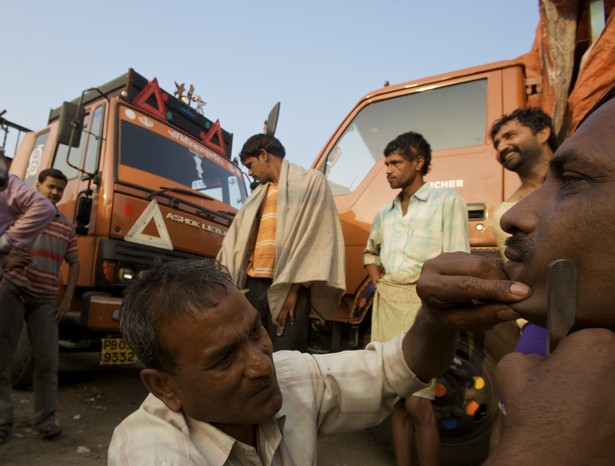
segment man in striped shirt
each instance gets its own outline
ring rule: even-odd
[[[274,350],[289,349],[307,351],[312,310],[324,318],[335,312],[345,291],[344,244],[340,221],[331,191],[322,173],[312,169],[306,170],[285,160],[286,151],[280,141],[272,135],[259,134],[247,139],[239,155],[242,162],[259,185],[238,212],[224,239],[218,259],[229,271],[236,286],[247,291],[246,297],[258,311],[273,343]]]
[[[11,251],[3,267],[3,278],[0,284],[0,444],[4,442],[13,424],[13,412],[11,400],[11,366],[24,321],[28,327],[28,334],[33,348],[35,365],[34,376],[35,410],[32,425],[42,438],[53,438],[62,432],[55,418],[56,405],[58,354],[58,322],[63,319],[69,309],[79,273],[78,252],[75,232],[72,223],[56,209],[56,215],[38,237],[29,251]],[[54,169],[44,169],[39,175],[36,189],[55,205],[61,200],[68,179],[61,171]],[[59,289],[59,270],[64,259],[69,265],[67,284],[62,298],[58,301]]]

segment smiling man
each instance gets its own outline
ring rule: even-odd
[[[497,160],[506,169],[516,173],[519,177],[521,184],[518,189],[495,210],[492,221],[498,247],[503,257],[504,243],[509,235],[504,232],[500,225],[500,220],[503,214],[518,201],[530,193],[542,184],[548,169],[548,165],[553,153],[557,148],[556,138],[551,118],[540,108],[529,108],[516,110],[503,116],[492,124],[490,135],[497,153]]]
[[[615,434],[615,403],[612,393],[615,377],[615,290],[612,285],[615,268],[612,253],[615,249],[615,92],[613,87],[580,124],[576,131],[554,154],[544,183],[509,210],[502,218],[502,227],[513,236],[506,243],[507,265],[480,256],[460,254],[443,255],[425,264],[416,289],[424,304],[416,322],[426,322],[443,316],[458,325],[473,311],[477,316],[515,310],[522,317],[540,325],[546,325],[548,300],[547,268],[555,259],[573,260],[577,268],[576,322],[570,335],[562,339],[553,353],[544,359],[515,353],[507,356],[498,365],[498,378],[507,413],[500,442],[490,456],[487,464],[551,464],[566,465],[589,464],[614,464],[615,454],[612,444]],[[523,300],[511,295],[521,290],[521,282],[531,287],[531,294]],[[416,324],[411,333],[420,330]]]

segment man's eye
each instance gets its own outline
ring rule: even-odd
[[[256,338],[254,339],[260,338],[261,332],[263,329],[264,328],[261,322],[259,322],[253,329],[251,333],[251,337]]]
[[[565,171],[559,176],[562,180],[562,184],[564,188],[570,189],[574,187],[580,187],[587,183],[589,180],[585,177],[575,172],[569,171]]]
[[[224,368],[229,366],[232,361],[233,352],[229,352],[222,354],[217,360],[214,365],[214,367],[219,368]]]

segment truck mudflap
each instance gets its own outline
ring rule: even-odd
[[[86,328],[94,330],[119,332],[119,310],[122,300],[120,297],[113,297],[108,294],[97,292],[86,292],[82,298],[82,303],[81,324]]]
[[[366,278],[352,295],[348,293],[344,295],[337,310],[324,321],[321,316],[314,312],[310,315],[312,322],[308,351],[315,353],[323,353],[334,352],[347,349],[355,349],[365,346],[369,340],[365,341],[366,332],[371,324],[370,313],[375,293],[375,289],[369,278]]]

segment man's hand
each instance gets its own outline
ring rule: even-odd
[[[294,323],[294,317],[295,309],[298,298],[298,294],[301,284],[293,284],[290,289],[278,317],[277,321],[282,333],[288,319],[290,323],[292,326]]]
[[[527,285],[509,280],[503,269],[503,264],[500,260],[478,255],[457,252],[443,254],[425,263],[417,284],[417,292],[423,303],[422,312],[426,314],[427,319],[436,325],[456,329],[462,329],[489,326],[519,318],[518,314],[506,304],[519,301],[529,296],[531,291]]]
[[[30,264],[32,260],[32,257],[29,251],[21,250],[11,249],[6,257],[6,260],[4,266],[5,269],[8,270],[19,268],[24,268]]]
[[[425,263],[417,284],[417,292],[423,303],[413,325],[404,338],[403,349],[407,365],[421,380],[426,381],[445,372],[455,354],[460,330],[494,325],[502,322],[514,320],[520,316],[506,304],[527,298],[531,291],[524,283],[510,281],[504,272],[501,261],[481,256],[459,252],[443,254]]]
[[[597,465],[615,464],[615,450],[612,443],[615,438],[615,399],[612,392],[615,381],[615,333],[605,329],[588,329],[578,331],[563,339],[551,355],[543,359],[518,353],[512,353],[504,357],[497,366],[497,379],[506,408],[506,413],[501,440],[486,464],[550,464],[567,465],[588,464]]]
[[[367,271],[374,288],[377,288],[380,280],[384,275],[384,271],[382,267],[378,265],[374,264],[369,264],[365,266],[366,271]]]
[[[70,308],[70,300],[62,299],[59,303],[55,310],[53,314],[53,316],[56,321],[57,322],[61,322],[64,318],[68,312]]]

